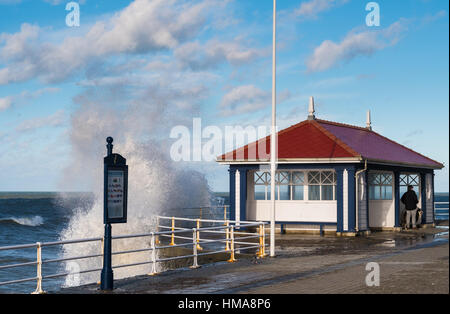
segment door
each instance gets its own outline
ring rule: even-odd
[[[420,208],[421,201],[421,197],[420,174],[416,173],[401,173],[400,176],[400,198],[402,197],[405,192],[407,192],[408,186],[411,185],[417,195],[419,201],[418,205]],[[403,224],[403,219],[405,210],[405,206],[400,200],[400,223]]]

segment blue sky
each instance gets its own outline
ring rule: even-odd
[[[227,125],[270,125],[272,16],[272,0],[216,0],[176,1],[168,0],[104,1],[88,0],[80,1],[80,27],[67,27],[66,22],[66,0],[0,0],[0,174],[0,191],[18,191],[89,190],[93,182],[76,177],[90,174],[89,167],[101,167],[105,136],[114,135],[118,151],[130,150],[129,137],[141,142],[150,141],[161,148],[161,159],[165,160],[173,140],[169,138],[171,128],[178,125],[192,126],[192,118],[201,117],[203,126],[214,125],[222,128]],[[371,110],[374,130],[448,166],[449,96],[449,41],[448,1],[438,0],[377,1],[380,7],[381,25],[373,28],[366,25],[366,0],[278,0],[278,50],[277,57],[278,125],[283,128],[306,119],[309,96],[314,96],[317,104],[316,114],[319,118],[364,126],[366,110]],[[212,189],[225,192],[228,188],[227,168],[211,162],[192,162],[175,166],[196,169],[205,174]],[[448,191],[448,167],[436,174],[436,191]]]

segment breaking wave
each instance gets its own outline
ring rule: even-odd
[[[16,224],[25,226],[36,227],[44,224],[44,219],[40,216],[35,216],[33,217],[17,217],[1,218],[0,220],[0,224]]]

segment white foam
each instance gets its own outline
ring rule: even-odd
[[[5,221],[12,221],[18,224],[26,226],[30,226],[34,227],[42,225],[44,223],[44,219],[40,216],[35,216],[31,217],[13,217],[2,219],[0,220]]]

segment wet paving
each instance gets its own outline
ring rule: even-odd
[[[186,268],[164,272],[155,276],[140,276],[115,281],[115,293],[234,293],[262,285],[281,282],[330,272],[363,263],[370,259],[391,256],[413,249],[425,248],[448,243],[448,224],[434,228],[409,230],[398,232],[374,232],[367,236],[349,237],[344,237],[292,234],[276,235],[276,248],[277,258],[257,259],[250,255],[239,255],[237,263],[221,262],[205,265],[198,269],[192,269]],[[98,286],[94,285],[81,287],[65,289],[58,293],[99,293]]]

